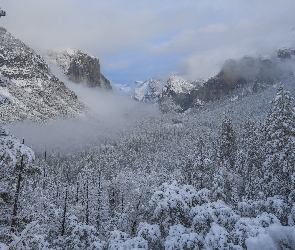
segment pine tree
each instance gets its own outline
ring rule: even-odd
[[[20,194],[23,189],[23,181],[27,179],[34,174],[39,172],[40,169],[32,164],[35,158],[33,151],[29,148],[24,145],[24,140],[22,144],[16,137],[12,136],[8,130],[0,126],[0,224],[7,224],[10,220],[11,231],[15,231],[20,225],[18,218],[19,206],[19,200]]]
[[[212,197],[214,201],[221,200],[226,200],[225,189],[225,181],[224,174],[222,169],[219,169],[216,173],[215,172],[213,176],[212,189]]]
[[[236,136],[234,131],[233,128],[231,119],[227,116],[225,116],[222,121],[219,152],[219,157],[221,166],[229,167],[229,168],[233,169],[234,167],[236,155],[237,146],[236,143]]]
[[[181,168],[181,174],[184,180],[184,183],[193,186],[198,190],[205,188],[209,188],[211,187],[212,179],[212,172],[213,164],[212,162],[207,155],[208,155],[208,153],[205,147],[205,144],[202,138],[200,137],[197,143],[197,147],[196,148],[193,156],[189,156],[186,162],[182,163]]]
[[[258,126],[256,126],[255,122],[248,118],[244,126],[241,142],[239,146],[239,150],[236,165],[236,169],[237,173],[241,176],[243,181],[242,186],[243,191],[242,196],[248,199],[255,199],[261,190],[261,179],[263,175],[262,171],[262,167],[264,159],[264,155],[262,147],[263,143],[263,137]]]
[[[265,144],[266,158],[264,164],[264,175],[265,191],[269,196],[280,195],[288,196],[291,191],[291,177],[294,172],[295,156],[295,111],[292,102],[293,99],[288,91],[284,91],[283,86],[280,86],[276,97],[273,102],[274,106],[270,110],[267,117],[265,125],[266,145]]]

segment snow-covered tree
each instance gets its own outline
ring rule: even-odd
[[[257,194],[261,191],[261,183],[263,175],[263,170],[262,168],[264,159],[263,144],[264,140],[259,128],[250,118],[244,124],[242,136],[238,151],[236,165],[236,170],[237,174],[241,177],[242,182],[240,183],[239,190],[240,196],[249,199],[253,199],[259,195]]]
[[[152,225],[146,222],[141,222],[138,227],[137,230],[137,236],[144,238],[147,242],[150,249],[161,249],[163,246],[163,240],[161,234],[159,225],[155,224],[152,224]]]
[[[193,205],[198,203],[198,196],[196,190],[191,186],[187,185],[181,186],[175,181],[170,184],[164,183],[160,186],[159,190],[154,193],[151,198],[149,203],[150,207],[149,209],[152,211],[152,219],[156,221],[160,226],[161,233],[164,235],[168,234],[169,227],[173,225],[180,224],[187,226],[190,224],[191,217],[190,216],[190,209]]]
[[[200,190],[204,188],[210,188],[211,182],[212,181],[213,163],[209,158],[205,149],[204,141],[201,137],[198,141],[193,157],[187,158],[186,163],[182,164],[181,173],[184,178],[184,181],[186,184],[194,186],[197,190]]]
[[[33,174],[40,169],[32,165],[35,158],[33,151],[22,143],[15,137],[4,127],[0,127],[0,221],[2,225],[6,225],[6,227],[9,223],[12,231],[19,227],[18,213],[19,201],[20,193],[23,187],[23,181],[29,176]],[[0,241],[1,239],[1,235],[4,236],[5,234],[0,233]]]
[[[64,236],[58,240],[57,245],[60,245],[62,248],[67,249],[80,250],[78,249],[96,250],[100,250],[104,249],[104,247],[105,243],[99,239],[98,235],[99,235],[95,227],[91,226],[88,225],[84,223],[78,222],[76,217],[72,215],[69,219],[70,221]]]
[[[277,194],[287,196],[291,193],[291,177],[295,170],[295,110],[292,103],[293,98],[291,97],[289,92],[284,90],[283,86],[280,86],[276,97],[273,102],[273,106],[270,110],[268,114],[265,126],[266,140],[265,150],[266,152],[266,158],[264,164],[264,173],[265,192],[269,197]]]
[[[33,249],[48,250],[52,250],[54,249],[49,247],[49,243],[45,240],[45,235],[43,234],[43,230],[44,230],[38,223],[38,221],[34,221],[30,223],[29,223],[19,235],[12,233],[11,234],[12,241],[7,245],[1,244],[1,241],[0,244],[0,249],[3,250],[11,250],[9,249],[18,250],[28,250]]]
[[[224,171],[220,168],[215,172],[213,176],[212,189],[212,196],[213,200],[217,201],[218,200],[226,200],[225,187],[225,178],[223,172]]]
[[[236,138],[236,134],[234,130],[233,129],[232,121],[229,117],[225,115],[222,121],[220,138],[219,141],[220,145],[219,146],[219,152],[220,164],[231,169],[235,168],[234,167],[236,156],[237,145]]]
[[[138,237],[130,238],[129,235],[123,232],[116,230],[110,232],[110,236],[108,241],[107,244],[107,248],[108,250],[127,249],[148,249],[148,245],[147,241],[143,238],[142,237]]]

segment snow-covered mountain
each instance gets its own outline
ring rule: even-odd
[[[167,82],[162,89],[158,88],[154,92],[150,85],[154,82],[154,79],[138,85],[135,89],[133,94],[131,95],[133,99],[144,102],[158,102],[163,111],[173,110],[178,112],[182,112],[193,107],[198,107],[206,102],[217,100],[226,96],[230,97],[235,91],[236,97],[255,92],[282,81],[294,75],[294,67],[295,49],[285,49],[277,50],[277,55],[272,57],[264,57],[262,56],[257,58],[246,56],[239,60],[227,60],[217,75],[206,80],[189,81],[181,78],[180,76],[170,76]],[[155,98],[150,98],[151,94]]]
[[[146,103],[158,103],[163,111],[172,110],[181,112],[191,107],[193,100],[191,97],[193,91],[197,89],[201,86],[199,81],[192,82],[184,79],[177,75],[173,75],[168,78],[167,82],[163,82],[160,78],[156,78],[156,77],[144,82],[138,81],[136,83],[137,85],[128,88],[129,96],[134,100]],[[120,87],[121,91],[126,90],[126,87]]]
[[[55,51],[51,50],[47,51],[46,58],[49,62],[54,64],[60,68],[62,74],[66,75],[71,81],[78,83],[86,83],[87,86],[92,87],[99,87],[111,91],[112,87],[108,79],[101,73],[99,59],[80,50],[76,49],[67,49],[67,50],[60,52]]]
[[[189,94],[195,87],[191,82],[181,78],[179,76],[173,75],[174,76],[170,76],[167,82],[167,83],[163,89],[163,94],[168,94],[169,92],[172,94]]]
[[[175,76],[170,76],[167,82],[167,83],[163,88],[162,92],[161,105],[161,109],[164,111],[173,110],[178,112],[182,112],[188,109],[189,108],[194,106],[193,103],[194,101],[198,102],[194,98],[194,92],[196,92],[201,85],[198,81],[192,82],[184,79],[178,76],[173,75]]]
[[[144,102],[147,103],[156,103],[160,100],[162,92],[162,84],[160,79],[158,78],[153,78],[145,82],[137,82],[137,86],[135,87],[134,91],[131,95],[132,98],[138,101]]]
[[[168,78],[167,82],[163,82],[160,78],[153,78],[145,82],[136,81],[137,84],[132,91],[129,90],[131,98],[138,101],[146,103],[158,103],[163,111],[173,110],[181,112],[191,107],[193,102],[193,92],[197,90],[202,85],[202,81],[196,81],[192,82],[184,79],[177,75],[173,75]]]
[[[41,56],[36,54],[34,51],[19,40],[15,38],[4,28],[0,28],[0,104],[0,123],[8,123],[23,120],[30,120],[38,122],[54,119],[58,117],[75,117],[83,115],[86,110],[84,104],[79,101],[75,93],[70,90],[56,77],[51,72],[49,67]]]

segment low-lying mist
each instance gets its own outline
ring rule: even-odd
[[[85,104],[90,112],[90,115],[75,119],[61,119],[47,123],[41,124],[30,122],[23,122],[10,125],[9,128],[14,135],[20,139],[25,138],[25,144],[31,147],[37,153],[56,151],[63,153],[67,153],[71,151],[83,150],[94,145],[99,146],[106,140],[113,138],[127,128],[131,131],[136,122],[144,117],[153,116],[159,114],[158,107],[137,102],[126,96],[110,91],[105,91],[98,88],[90,88],[82,84],[78,84],[68,81],[65,76],[57,75],[66,85],[69,88],[75,92],[80,100]]]

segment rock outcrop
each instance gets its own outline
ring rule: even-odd
[[[281,59],[295,59],[295,48],[281,48],[283,49],[279,49],[277,52],[277,57]]]
[[[99,87],[108,90],[112,89],[110,82],[101,74],[100,67],[99,59],[95,57],[76,49],[69,49],[62,52],[57,52],[51,50],[47,52],[46,56],[50,62],[58,66],[63,74],[67,76],[69,80],[78,83],[84,83],[90,87]]]
[[[197,98],[205,102],[211,101],[219,99],[224,96],[239,88],[248,84],[252,84],[253,92],[257,91],[260,85],[271,85],[279,81],[288,75],[293,73],[287,70],[282,67],[277,59],[271,59],[263,57],[255,58],[246,56],[239,61],[233,60],[229,60],[225,62],[220,72],[214,77],[208,79],[202,87],[198,89]]]

